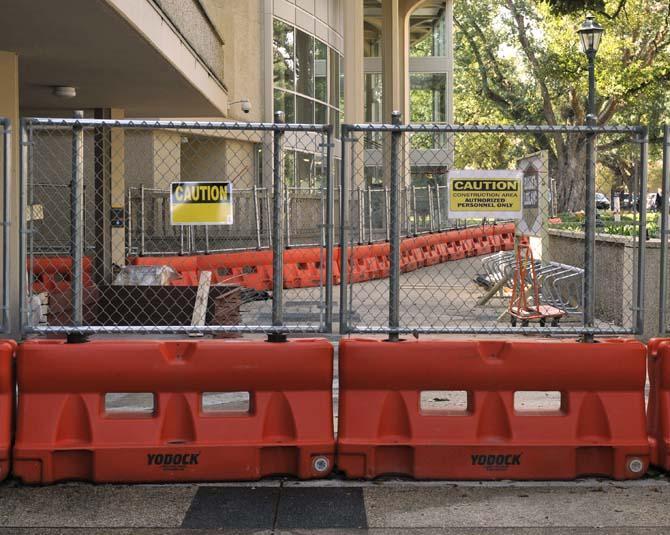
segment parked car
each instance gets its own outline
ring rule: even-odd
[[[596,204],[596,208],[599,210],[609,210],[611,205],[609,200],[606,195],[600,192],[596,192],[595,196]]]
[[[620,209],[623,211],[632,211],[636,209],[637,203],[637,198],[634,194],[630,193],[623,192],[619,194],[620,200]]]

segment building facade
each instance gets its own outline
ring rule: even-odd
[[[0,4],[0,117],[8,117],[14,124],[11,154],[11,221],[19,215],[19,122],[21,117],[71,118],[76,110],[83,110],[85,117],[106,119],[145,118],[271,122],[280,110],[287,122],[335,125],[335,166],[339,171],[340,123],[388,122],[392,111],[399,110],[407,122],[452,122],[452,0],[103,0],[27,0]],[[110,248],[110,263],[123,265],[128,254],[136,253],[140,237],[149,241],[142,253],[174,251],[175,243],[184,241],[183,229],[177,232],[165,219],[166,193],[170,182],[181,180],[232,180],[238,195],[241,220],[272,186],[270,139],[262,134],[154,129],[117,130],[102,139],[91,131],[84,134],[87,245],[94,250],[103,238]],[[35,132],[34,147],[42,147],[31,170],[30,201],[36,251],[47,254],[67,254],[68,243],[66,218],[68,193],[72,153],[67,136]],[[324,179],[324,142],[319,134],[287,136],[284,148],[284,176],[295,202],[294,211],[308,219],[297,219],[293,227],[314,226],[308,215],[318,211]],[[450,161],[449,140],[434,136],[414,141],[409,150],[410,172],[405,180],[415,184],[441,183]],[[235,239],[239,248],[264,244],[254,234],[262,224],[265,233],[270,221],[256,211],[256,222],[249,219],[246,228],[220,230],[220,239]],[[384,184],[380,140],[366,139],[364,171],[368,186]],[[132,212],[144,219],[132,229],[115,227],[106,222],[111,209],[122,210],[128,227]],[[12,258],[19,258],[18,224],[11,231]],[[18,311],[18,287],[12,287],[11,310]],[[195,232],[187,237],[193,252],[202,237]],[[19,279],[18,261],[11,266],[12,279]],[[104,196],[95,193],[103,183]]]

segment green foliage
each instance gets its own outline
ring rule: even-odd
[[[588,88],[587,59],[580,49],[576,31],[583,21],[586,9],[593,10],[605,31],[596,64],[598,124],[644,124],[650,127],[651,161],[658,161],[661,152],[660,141],[661,124],[670,121],[670,4],[667,0],[603,0],[596,2],[573,0],[489,0],[485,2],[454,2],[455,41],[455,69],[454,94],[456,121],[460,123],[577,125],[585,124]],[[635,143],[609,143],[606,150],[599,150],[599,188],[630,188],[635,174],[634,160],[638,157]],[[563,203],[564,208],[583,195],[577,191],[583,177],[566,176],[567,163],[583,156],[575,152],[580,143],[570,145],[565,136],[547,135],[522,140],[528,152],[541,149],[549,151],[552,176],[560,180],[573,181],[574,194]],[[473,164],[513,161],[520,146],[515,143],[507,143],[509,151],[499,145],[476,153]]]
[[[622,214],[619,221],[615,221],[611,212],[600,213],[600,220],[603,225],[597,228],[597,232],[602,234],[633,237],[639,235],[639,217],[635,214]],[[574,214],[560,214],[561,223],[550,223],[549,226],[551,228],[576,232],[584,230],[583,223],[584,225],[583,216],[579,217]],[[660,238],[660,221],[659,214],[647,214],[647,222],[646,229],[648,238]]]
[[[605,8],[605,0],[548,0],[548,4],[549,4],[553,13],[562,15],[565,14],[569,14],[586,10],[601,11]]]

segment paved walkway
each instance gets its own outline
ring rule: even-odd
[[[634,482],[586,480],[576,482],[532,483],[470,483],[385,481],[368,483],[332,481],[306,483],[274,480],[251,484],[205,485],[148,485],[126,486],[71,484],[42,487],[23,487],[10,482],[0,485],[0,534],[157,534],[252,533],[273,534],[324,533],[417,534],[573,534],[597,533],[618,535],[655,534],[668,533],[670,529],[670,480],[662,476]]]

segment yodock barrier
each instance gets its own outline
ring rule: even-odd
[[[302,340],[277,343],[254,341],[98,341],[80,344],[53,342],[26,342],[19,347],[17,358],[17,382],[21,393],[14,452],[14,474],[26,483],[45,483],[74,479],[98,482],[154,482],[224,480],[255,480],[269,475],[286,474],[304,479],[324,477],[333,469],[334,441],[332,422],[332,347],[326,340]],[[109,400],[132,400],[134,396],[152,397],[141,412],[130,412],[125,401],[113,408]],[[224,400],[227,395],[236,400],[228,411]]]
[[[648,370],[650,383],[649,398],[647,412],[649,436],[651,448],[651,463],[666,470],[670,470],[670,339],[654,339],[649,342]]]
[[[9,474],[11,444],[13,429],[14,393],[13,366],[13,356],[16,346],[13,341],[4,340],[0,342],[0,482]]]
[[[590,474],[622,479],[639,478],[646,472],[649,460],[649,447],[645,425],[645,346],[635,341],[610,341],[588,344],[569,341],[391,341],[350,339],[340,342],[340,400],[337,466],[351,478],[372,478],[386,474],[401,474],[423,479],[522,479],[526,480],[569,479]],[[551,410],[527,411],[515,406],[515,397],[534,396],[542,398],[552,395],[561,399]],[[457,406],[434,408],[421,402],[427,395],[430,399],[463,401]]]
[[[468,256],[483,255],[502,250],[514,250],[515,223],[506,223],[431,234],[401,240],[401,271],[407,272],[449,261],[462,259]],[[189,256],[153,256],[132,258],[131,263],[138,265],[168,265],[181,274],[181,279],[172,282],[176,285],[198,285],[200,271],[211,271],[214,283],[232,283],[258,290],[272,290],[272,254],[270,250],[244,252]],[[284,254],[284,288],[317,287],[325,283],[325,270],[321,267],[325,259],[324,249],[317,247],[287,249]],[[389,277],[390,250],[388,242],[352,246],[348,255],[351,265],[350,281],[355,283]],[[340,284],[339,264],[339,248],[335,248],[333,258],[333,283]]]

